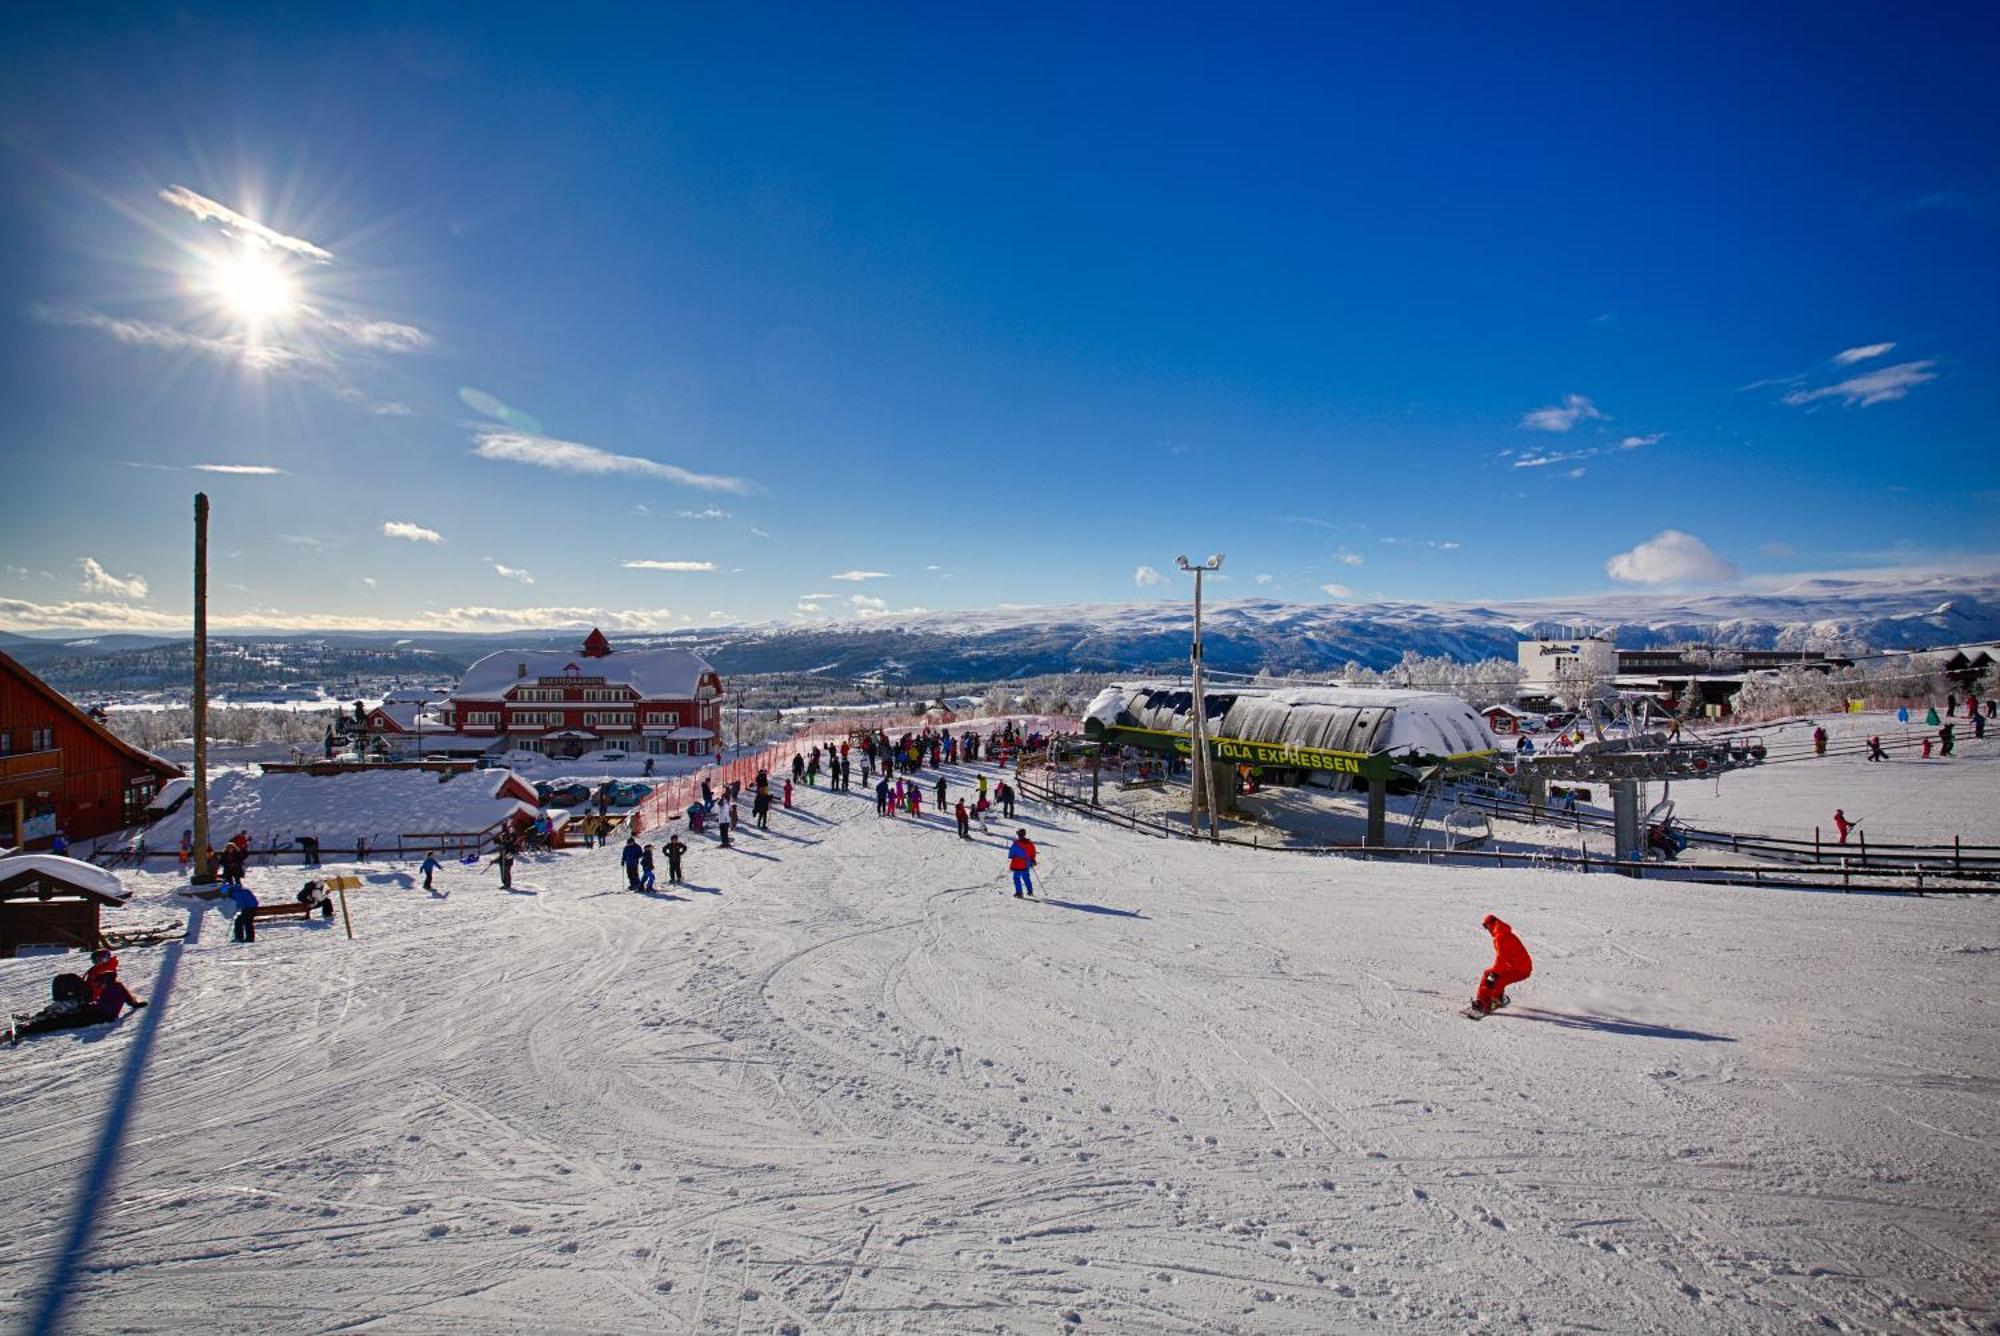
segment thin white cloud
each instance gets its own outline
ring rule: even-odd
[[[630,559],[621,562],[622,568],[629,569],[684,573],[709,573],[717,570],[716,564],[710,561],[642,559]]]
[[[832,600],[840,596],[833,593],[808,593],[808,594],[796,596],[797,601],[803,602],[824,601]]]
[[[863,611],[872,610],[881,611],[887,608],[887,600],[863,594],[855,594],[848,599],[852,606]]]
[[[1335,598],[1344,599],[1353,597],[1353,591],[1346,586],[1336,583],[1325,583],[1320,586],[1321,591]]]
[[[192,470],[217,474],[244,476],[274,476],[284,474],[285,470],[273,466],[228,464],[201,463],[189,466]]]
[[[1849,348],[1835,355],[1832,360],[1835,365],[1846,366],[1881,356],[1893,350],[1898,345],[1892,341]]]
[[[851,570],[828,577],[836,581],[855,582],[863,582],[876,579],[892,578],[889,573],[864,570]]]
[[[1665,433],[1660,432],[1641,435],[1629,435],[1620,440],[1619,445],[1620,450],[1633,450],[1653,445],[1664,439]]]
[[[397,353],[410,353],[423,350],[431,345],[432,339],[426,332],[412,325],[388,320],[353,320],[325,316],[315,312],[326,327],[357,344],[377,351]]]
[[[1831,385],[1810,389],[1798,389],[1783,395],[1783,403],[1794,406],[1802,406],[1827,398],[1840,398],[1848,406],[1868,406],[1904,399],[1915,386],[1937,379],[1937,374],[1931,371],[1936,360],[1928,359],[1885,367]]]
[[[1585,467],[1579,465],[1566,471],[1565,477],[1571,479],[1579,479],[1585,476],[1587,471]]]
[[[749,531],[751,535],[760,539],[767,539],[771,536],[760,528],[752,527]]]
[[[86,309],[36,307],[30,312],[42,322],[94,330],[126,345],[197,354],[231,362],[251,371],[303,374],[330,370],[328,361],[318,354],[278,344],[253,342],[243,337],[203,335],[146,320],[113,317]]]
[[[1430,545],[1440,550],[1449,551],[1460,550],[1463,546],[1462,542],[1451,540],[1432,541]]]
[[[510,566],[500,562],[489,559],[492,568],[497,575],[524,585],[531,585],[535,583],[533,575],[525,569]]]
[[[1524,428],[1559,433],[1568,432],[1584,420],[1609,420],[1608,416],[1596,407],[1588,397],[1572,393],[1565,394],[1559,404],[1538,408],[1523,415],[1520,424]]]
[[[363,587],[372,591],[377,587],[377,580],[373,577],[368,577],[364,576],[359,580]]]
[[[675,512],[673,517],[677,519],[697,521],[727,521],[734,517],[732,512],[711,505],[699,511],[683,509]]]
[[[149,592],[148,583],[143,576],[134,574],[122,578],[112,575],[96,559],[86,556],[78,560],[83,573],[79,585],[84,592],[109,594],[120,599],[143,600]]]
[[[584,444],[520,432],[485,430],[477,433],[474,454],[483,458],[527,464],[543,468],[589,476],[628,475],[646,477],[700,489],[745,494],[761,490],[757,484],[747,479],[697,473],[674,465],[637,456],[621,455]]]
[[[1365,564],[1365,558],[1360,554],[1351,551],[1343,550],[1336,554],[1337,558],[1341,564],[1352,567],[1358,567]]]
[[[289,236],[181,185],[174,185],[158,192],[158,198],[170,206],[184,210],[200,221],[214,221],[219,223],[224,234],[255,249],[280,250],[317,263],[333,261],[332,253],[303,238]]]
[[[1274,576],[1268,573],[1260,573],[1255,576],[1255,582],[1259,585],[1267,585],[1273,582]]]
[[[1149,565],[1140,565],[1134,570],[1133,579],[1135,585],[1141,588],[1155,587],[1165,583],[1165,578],[1160,571]]]
[[[445,540],[439,532],[413,523],[400,521],[389,521],[381,525],[381,531],[384,536],[397,539],[434,545],[441,545]]]
[[[1667,529],[1629,551],[1612,556],[1605,563],[1606,573],[1619,582],[1649,585],[1722,583],[1736,580],[1741,574],[1736,566],[1720,557],[1699,538],[1679,530]]]

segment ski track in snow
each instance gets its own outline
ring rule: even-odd
[[[375,864],[351,901],[359,941],[328,925],[272,922],[244,949],[213,914],[187,953],[71,1318],[75,1327],[293,1331],[1322,1331],[1380,1324],[1443,1332],[1486,1328],[1991,1330],[2000,1315],[1995,906],[1977,901],[1733,891],[1541,872],[1452,871],[1171,844],[1029,806],[1020,815],[1043,850],[1039,904],[1006,893],[1002,830],[961,843],[942,817],[877,819],[869,796],[799,790],[802,806],[726,852],[695,836],[685,886],[628,894],[612,848],[522,860],[519,897],[456,865],[435,900]],[[129,1046],[127,1027],[35,1039],[7,1052],[0,1315],[30,1310]],[[1474,1025],[1457,1015],[1489,955],[1478,919],[1490,909],[1515,923],[1538,961],[1514,1008]],[[0,983],[17,1009],[44,995],[51,959],[0,961]],[[297,889],[298,869],[254,869],[265,901]],[[145,997],[161,952],[130,950],[125,971]],[[171,879],[128,876],[156,919]]]

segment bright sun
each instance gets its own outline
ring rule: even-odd
[[[219,257],[210,263],[205,285],[230,316],[253,329],[281,320],[295,309],[298,299],[296,287],[284,271],[268,257],[260,254],[244,254]]]

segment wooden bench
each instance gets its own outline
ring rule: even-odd
[[[319,905],[293,901],[259,905],[249,912],[253,922],[268,918],[294,917],[308,919],[318,912]]]

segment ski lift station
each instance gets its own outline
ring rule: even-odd
[[[1205,690],[1209,736],[1216,761],[1259,765],[1266,771],[1297,771],[1297,781],[1338,789],[1350,788],[1356,778],[1391,778],[1399,770],[1411,775],[1436,763],[1482,766],[1499,750],[1487,724],[1463,699],[1447,693],[1388,688],[1332,685],[1294,688],[1239,687]],[[1188,755],[1194,693],[1184,684],[1161,682],[1114,684],[1100,693],[1085,711],[1084,730],[1091,739]]]

